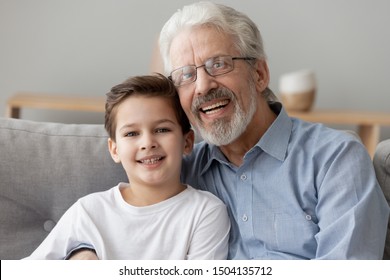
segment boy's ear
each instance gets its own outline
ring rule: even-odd
[[[184,152],[183,150],[184,155],[187,155],[191,153],[194,145],[195,137],[194,131],[191,129],[189,132],[184,135]]]
[[[117,146],[115,141],[110,138],[108,138],[108,148],[112,158],[116,164],[121,162],[117,151]]]

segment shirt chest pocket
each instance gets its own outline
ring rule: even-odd
[[[319,229],[316,223],[316,217],[302,212],[295,212],[290,213],[268,213],[254,219],[254,234],[256,239],[264,244],[267,249],[271,251],[279,251],[292,254],[298,254],[312,258],[313,248],[316,248],[316,243],[315,236]]]

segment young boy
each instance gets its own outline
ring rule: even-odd
[[[89,247],[95,249],[98,259],[226,259],[230,225],[225,205],[210,193],[197,190],[180,182],[182,156],[191,152],[194,141],[194,133],[186,116],[180,105],[179,99],[173,84],[162,75],[133,77],[114,87],[107,95],[105,122],[105,127],[109,135],[108,148],[114,161],[122,164],[128,177],[129,183],[122,182],[109,190],[88,195],[80,199],[65,213],[56,226],[42,243],[28,258],[33,259],[62,259],[67,257],[69,253],[80,247]]]

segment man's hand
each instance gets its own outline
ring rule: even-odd
[[[77,250],[71,254],[68,260],[98,260],[97,254],[96,254],[95,250],[84,248]]]

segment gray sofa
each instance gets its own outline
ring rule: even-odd
[[[19,259],[27,256],[38,246],[65,211],[72,204],[80,197],[92,192],[105,190],[115,185],[120,181],[126,181],[127,177],[121,165],[115,164],[109,154],[107,147],[107,135],[102,125],[78,125],[47,123],[22,120],[0,118],[0,259]]]
[[[67,208],[80,197],[92,192],[105,190],[115,185],[120,181],[126,181],[127,177],[121,166],[114,163],[107,149],[107,135],[102,125],[76,125],[36,122],[21,120],[0,118],[0,247],[0,259],[18,259],[28,256],[40,243],[44,239]],[[379,144],[374,162],[379,182],[384,189],[387,200],[390,201],[390,139]],[[390,255],[390,236],[386,248],[388,258]]]

